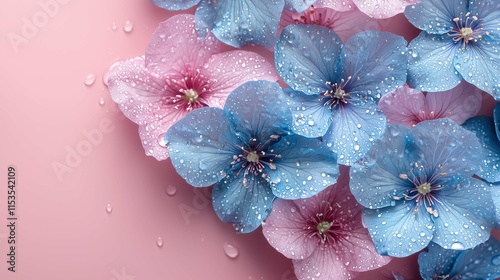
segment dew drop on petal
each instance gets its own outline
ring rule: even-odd
[[[491,261],[492,264],[498,266],[496,265],[500,265],[500,255],[497,255],[493,257]]]
[[[85,78],[84,83],[86,86],[90,86],[93,85],[96,79],[95,75],[91,74],[90,74]]]
[[[166,141],[163,134],[161,134],[158,138],[157,140],[158,144],[162,147],[166,147]]]
[[[451,249],[456,250],[463,250],[465,248],[464,245],[458,242],[455,242],[457,243],[453,243],[451,246]]]
[[[162,237],[158,237],[156,241],[157,246],[161,248],[163,245],[163,239]]]
[[[169,184],[165,188],[165,193],[169,196],[174,196],[176,194],[177,190],[178,189],[174,186]]]
[[[124,25],[123,28],[124,32],[129,33],[133,30],[134,25],[133,24],[130,20],[127,20]]]
[[[237,258],[239,254],[239,252],[237,248],[231,244],[227,242],[225,242],[223,246],[225,254],[230,258],[233,259]]]
[[[113,212],[112,211],[112,205],[108,203],[106,207],[106,211],[109,213]]]

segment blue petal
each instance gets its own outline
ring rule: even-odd
[[[466,276],[462,279],[473,279],[492,280],[500,278],[500,242],[496,240],[493,237],[484,243],[479,245],[473,249],[463,252],[458,256],[452,269],[449,273],[451,277],[460,275]]]
[[[278,83],[266,81],[253,81],[247,82],[236,88],[227,98],[224,109],[232,125],[238,133],[238,137],[247,141],[252,138],[256,138],[260,142],[264,142],[268,140],[271,135],[286,135],[291,131],[292,119],[292,115],[287,105],[285,96],[281,88]]]
[[[451,186],[446,187],[434,195],[439,202],[434,204],[433,208],[437,211],[438,217],[434,219],[436,229],[434,235],[433,241],[446,249],[451,249],[462,250],[472,248],[484,242],[488,239],[495,220],[495,210],[489,189],[487,185],[478,179],[471,178],[458,180]]]
[[[277,35],[278,25],[284,5],[284,0],[240,0],[236,1],[232,0],[202,0],[194,15],[205,22],[219,40],[231,46],[239,48],[245,45],[252,44],[256,44],[268,48],[272,47],[276,43]]]
[[[461,253],[462,255],[462,251],[454,250],[446,250],[436,244],[431,242],[428,247],[428,252],[424,252],[420,253],[418,257],[418,261],[420,273],[423,279],[434,279],[435,275],[441,276],[448,275],[454,265],[456,260]]]
[[[285,0],[285,9],[293,11],[300,13],[306,10],[313,4],[317,1],[315,0]]]
[[[345,81],[349,80],[343,89],[353,97],[362,98],[367,95],[375,97],[378,100],[383,95],[405,84],[407,79],[407,67],[408,61],[406,49],[407,43],[403,37],[386,32],[375,31],[371,31],[359,32],[350,38],[345,45],[342,51],[342,77]]]
[[[196,187],[202,187],[209,186],[219,181],[224,175],[225,171],[229,168],[233,155],[237,154],[241,151],[234,149],[233,143],[238,143],[238,140],[231,131],[229,122],[221,109],[215,108],[200,108],[190,113],[171,127],[167,132],[165,138],[173,165],[178,173],[190,184]]]
[[[472,13],[472,15],[476,15],[480,19],[485,31],[489,31],[491,36],[497,38],[495,39],[500,39],[500,2],[496,0],[469,0],[469,9]]]
[[[289,199],[307,198],[312,196],[329,186],[335,183],[339,174],[339,169],[335,154],[330,151],[322,142],[317,139],[304,137],[296,135],[291,135],[283,138],[277,143],[271,147],[274,151],[272,152],[281,155],[275,160],[276,170],[269,170],[269,178],[274,195],[280,198]]]
[[[329,82],[336,82],[339,78],[337,71],[341,49],[343,45],[341,39],[331,30],[323,26],[298,24],[288,26],[283,30],[275,48],[275,62],[278,73],[285,83],[294,89],[312,95],[320,94],[328,89],[326,83]]]
[[[455,26],[453,19],[467,13],[467,6],[469,1],[465,0],[421,0],[419,4],[407,6],[404,13],[408,20],[415,26],[420,29],[432,34],[445,34],[449,32],[450,28]]]
[[[271,210],[274,197],[267,181],[259,176],[246,175],[247,181],[245,186],[243,182],[243,172],[237,173],[233,172],[226,177],[220,182],[214,186],[212,193],[212,200],[214,209],[219,218],[224,222],[232,224],[238,233],[247,233],[252,231],[259,227],[263,220],[268,216]]]
[[[289,96],[288,107],[291,109],[293,117],[293,130],[298,134],[307,137],[321,137],[326,133],[332,121],[332,111],[326,106],[325,106],[320,102],[321,96],[317,95],[307,95],[301,92],[295,91],[289,88],[283,90]]]
[[[450,119],[437,119],[418,123],[410,132],[409,137],[411,140],[407,148],[411,154],[411,162],[417,163],[425,168],[428,173],[442,173],[444,178],[452,178],[469,177],[479,170],[480,165],[484,155],[484,151],[475,135],[471,132],[459,126]]]
[[[500,140],[496,136],[493,119],[490,117],[484,116],[480,116],[469,119],[466,123],[462,124],[464,128],[475,133],[479,140],[482,146],[485,150],[486,154],[481,163],[482,169],[477,171],[477,175],[489,182],[500,182]]]
[[[454,69],[453,61],[456,54],[461,45],[453,43],[452,39],[447,35],[430,35],[425,32],[421,32],[418,36],[410,42],[409,49],[409,54],[408,83],[410,87],[418,89],[422,91],[428,91],[435,92],[448,90],[459,84],[462,78],[460,74]]]
[[[500,141],[500,103],[497,103],[494,108],[493,114],[495,127],[496,132],[497,136],[497,137]]]
[[[329,129],[323,139],[332,150],[337,153],[339,164],[347,165],[351,165],[365,155],[369,148],[373,145],[373,141],[379,138],[383,133],[385,129],[386,121],[385,115],[379,110],[375,101],[368,99],[364,103],[339,105],[334,110],[332,123]]]
[[[408,186],[408,181],[399,178],[399,175],[405,173],[409,170],[409,166],[405,161],[405,151],[406,135],[410,129],[399,125],[388,125],[386,130],[382,138],[376,141],[364,159],[358,164],[351,166],[350,174],[351,178],[350,187],[352,193],[360,204],[370,209],[386,207],[395,205],[394,197],[413,186]]]
[[[491,196],[493,201],[493,203],[495,206],[495,217],[496,215],[495,224],[495,228],[499,229],[500,227],[500,181],[499,183],[493,184],[491,183],[489,184]]]
[[[405,257],[417,252],[424,248],[428,245],[432,238],[434,226],[428,213],[421,211],[413,212],[414,201],[408,201],[404,203],[399,201],[396,206],[373,210],[365,208],[363,212],[363,220],[368,229],[376,248],[377,252],[383,255],[388,255],[398,257]]]
[[[150,0],[153,4],[161,8],[168,10],[184,10],[188,9],[192,7],[200,2],[200,0]]]
[[[500,100],[500,85],[497,81],[500,71],[500,40],[494,40],[486,35],[482,40],[474,43],[469,43],[465,50],[459,50],[455,59],[454,60],[454,65],[456,69],[466,81],[476,86],[480,89],[489,93],[495,97],[495,99]]]

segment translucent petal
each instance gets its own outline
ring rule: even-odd
[[[262,222],[271,212],[272,204],[274,197],[268,184],[265,180],[259,176],[254,176],[251,174],[247,176],[247,183],[244,185],[243,181],[244,177],[243,172],[233,172],[225,177],[218,183],[214,187],[212,193],[212,201],[215,212],[222,221],[226,223],[231,223],[238,233],[246,233],[251,232],[260,226]]]
[[[493,184],[490,183],[489,188],[490,186],[490,192],[492,197],[493,203],[495,206],[495,218],[496,216],[495,223],[495,228],[499,229],[500,227],[500,181],[499,183]]]
[[[277,168],[268,170],[269,179],[274,195],[280,198],[287,199],[294,199],[311,197],[327,187],[335,183],[339,175],[338,165],[336,159],[336,154],[332,153],[322,142],[314,138],[308,138],[296,135],[291,135],[282,138],[280,141],[272,146],[273,153],[281,155],[273,162]]]
[[[405,257],[417,252],[426,247],[432,239],[434,227],[431,217],[427,212],[421,211],[414,211],[415,201],[409,201],[405,202],[399,202],[394,206],[373,210],[364,208],[363,220],[369,231],[378,253],[396,257]]]
[[[351,166],[351,181],[350,185],[351,191],[359,203],[365,207],[373,209],[395,205],[396,201],[393,197],[405,191],[413,185],[406,180],[401,178],[399,174],[408,174],[410,168],[405,159],[405,151],[406,135],[409,130],[402,126],[389,124],[382,138],[376,141],[364,159],[358,164]]]
[[[476,15],[478,18],[482,19],[481,24],[484,25],[484,30],[489,31],[491,36],[497,39],[500,39],[500,2],[496,0],[469,0],[469,10],[471,11],[472,15]]]
[[[500,242],[492,237],[490,239],[474,248],[463,252],[456,259],[454,266],[450,272],[450,276],[461,275],[466,275],[468,279],[479,279],[492,280],[500,278]]]
[[[318,249],[309,257],[302,260],[292,260],[294,266],[295,274],[299,279],[304,279],[327,280],[333,279],[344,280],[352,279],[351,274],[341,259],[337,256],[333,250],[320,250]]]
[[[377,101],[384,94],[388,93],[401,86],[406,82],[407,76],[407,58],[406,47],[407,43],[404,38],[387,32],[373,31],[364,31],[356,34],[348,40],[342,51],[342,77],[345,81],[350,80],[343,89],[355,98],[362,98],[366,96],[374,97]]]
[[[337,153],[339,164],[350,165],[354,164],[357,160],[364,156],[368,149],[373,145],[373,141],[379,138],[385,130],[386,120],[384,114],[378,110],[376,102],[368,100],[363,104],[360,103],[356,105],[352,104],[339,105],[333,111],[333,117],[331,126],[323,138],[323,139],[332,150]]]
[[[335,0],[317,0],[316,4],[322,7],[327,7],[342,12],[351,10],[356,8],[355,4],[354,4],[353,0],[347,0],[343,1]]]
[[[383,19],[392,17],[400,13],[404,12],[406,6],[411,4],[415,4],[419,2],[418,0],[374,0],[376,1],[370,0],[353,0],[357,7],[364,13],[371,17],[379,19]]]
[[[500,40],[492,40],[490,37],[486,36],[484,38],[476,43],[469,43],[465,50],[460,49],[457,53],[457,55],[453,62],[455,68],[462,76],[466,81],[489,93],[494,96],[497,100],[500,99],[500,84],[497,84],[497,80],[500,72]]]
[[[252,44],[256,44],[267,48],[271,47],[275,44],[277,36],[278,23],[285,4],[283,0],[219,0],[215,1],[211,0],[202,0],[196,12],[195,16],[205,22],[219,40],[231,46],[239,48],[245,45]]]
[[[425,91],[435,92],[448,90],[459,84],[462,78],[455,68],[453,62],[457,52],[461,46],[460,44],[454,44],[451,38],[447,35],[430,35],[422,31],[418,36],[410,42],[409,49],[408,83],[410,87]]]
[[[334,32],[327,28],[321,26],[297,24],[288,26],[283,30],[275,48],[275,60],[277,71],[281,78],[292,88],[310,95],[319,94],[327,90],[326,82],[335,82],[338,78],[337,70],[341,49],[343,45],[341,40]]]
[[[423,279],[433,279],[433,277],[437,275],[440,276],[448,275],[452,268],[457,258],[464,251],[454,250],[447,250],[432,242],[428,245],[428,252],[423,251],[418,257],[418,261],[420,273]]]
[[[407,6],[404,14],[411,23],[418,28],[432,34],[445,34],[449,32],[450,28],[455,26],[452,20],[455,18],[466,14],[469,1],[465,0],[421,0],[419,4]]]
[[[483,116],[479,116],[469,120],[462,126],[466,129],[475,133],[486,153],[481,162],[481,169],[476,172],[478,176],[492,183],[500,182],[500,140],[496,136],[493,119],[491,117]]]
[[[298,134],[307,137],[321,137],[326,133],[331,123],[332,117],[332,112],[328,107],[323,105],[319,100],[321,99],[319,95],[307,95],[301,92],[295,91],[289,88],[283,90],[289,98],[287,102],[288,107],[291,109],[293,117],[293,130]]]
[[[168,131],[165,137],[172,163],[178,173],[190,184],[196,187],[204,187],[209,186],[219,181],[223,178],[232,160],[232,156],[241,152],[232,144],[239,143],[239,141],[231,130],[229,122],[221,109],[207,107],[194,110],[184,118],[171,127]]]
[[[147,156],[152,156],[159,161],[167,159],[169,157],[168,150],[164,144],[164,136],[171,124],[167,122],[169,116],[167,114],[165,121],[161,120],[147,124],[139,126],[139,134],[141,141],[143,147]]]
[[[386,115],[387,123],[404,125],[408,128],[411,128],[420,121],[419,115],[426,109],[426,97],[422,92],[406,86],[394,90],[392,93],[382,96],[378,105],[380,110]]]
[[[288,11],[302,12],[306,10],[315,2],[317,1],[315,0],[285,0],[285,9],[290,10]]]
[[[265,142],[269,140],[272,135],[286,135],[291,131],[292,117],[291,113],[286,104],[286,99],[279,84],[275,82],[263,81],[251,81],[243,84],[234,90],[227,100],[224,109],[232,125],[239,134],[239,137],[245,141],[254,138],[259,142]]]
[[[433,208],[437,211],[438,217],[433,219],[436,229],[432,241],[447,249],[458,249],[462,250],[472,248],[486,241],[489,237],[495,218],[495,210],[488,187],[485,183],[473,178],[467,179],[463,178],[456,181],[436,194],[436,198],[439,202],[434,204]]]
[[[151,0],[152,3],[161,8],[169,10],[185,10],[192,7],[200,2],[200,0]]]

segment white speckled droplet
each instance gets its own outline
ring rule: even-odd
[[[239,252],[237,248],[233,245],[227,242],[225,242],[223,246],[224,251],[227,256],[232,259],[234,259],[238,257],[239,256]]]
[[[133,30],[134,25],[133,24],[130,20],[127,20],[123,26],[123,28],[124,32],[129,33]]]
[[[457,243],[453,243],[451,246],[451,249],[456,250],[463,250],[465,248],[464,245],[458,242],[455,242]]]
[[[93,85],[96,79],[95,75],[91,74],[90,74],[85,78],[84,83],[86,86],[90,86]]]
[[[102,107],[105,103],[105,101],[103,97],[102,96],[99,100],[99,103]]]
[[[165,189],[165,193],[169,196],[172,196],[176,194],[177,190],[178,189],[174,186],[169,184],[170,185],[167,185]]]
[[[163,241],[162,237],[158,237],[156,241],[157,246],[161,248],[163,245]]]
[[[107,204],[106,209],[107,212],[110,213],[112,212],[112,205],[111,204]]]

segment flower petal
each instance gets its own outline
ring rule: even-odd
[[[201,0],[150,0],[152,3],[161,8],[169,10],[185,10],[192,7],[197,4]]]
[[[165,139],[173,165],[178,173],[190,184],[196,187],[204,187],[209,186],[221,180],[224,176],[231,163],[233,155],[240,153],[232,144],[240,142],[231,130],[229,121],[221,109],[204,107],[194,110],[185,117],[170,128],[166,134]]]
[[[159,76],[168,76],[172,71],[178,72],[184,69],[189,69],[192,71],[201,70],[206,61],[213,54],[219,52],[220,44],[212,33],[206,30],[199,28],[198,33],[194,25],[200,25],[199,20],[196,20],[193,15],[185,14],[180,14],[172,17],[165,21],[160,23],[159,26],[153,34],[146,50],[146,64],[148,69]]]
[[[342,78],[349,81],[343,89],[353,97],[362,98],[368,95],[378,99],[383,95],[390,92],[403,85],[407,79],[407,59],[406,47],[407,43],[404,38],[387,32],[373,31],[365,31],[356,34],[348,40],[342,51]]]
[[[469,1],[465,0],[420,0],[419,4],[407,6],[404,13],[407,18],[413,25],[422,30],[424,30],[431,34],[446,34],[454,24],[453,19],[462,15],[466,14]]]
[[[351,165],[365,155],[369,148],[373,145],[373,141],[381,137],[385,129],[386,122],[385,115],[379,111],[375,102],[368,99],[365,104],[360,103],[356,105],[352,104],[339,105],[333,112],[332,123],[329,129],[323,139],[327,144],[338,156],[338,164]]]
[[[397,89],[392,93],[382,96],[378,105],[380,110],[386,115],[387,122],[393,124],[398,124],[406,126],[407,128],[411,128],[420,121],[419,116],[426,107],[426,98],[422,92],[406,86]]]
[[[494,184],[490,183],[489,185],[493,203],[495,206],[495,215],[496,219],[495,220],[495,228],[499,229],[500,227],[500,182]]]
[[[246,176],[247,182],[245,186],[243,182],[244,176],[241,172],[234,172],[229,174],[214,186],[212,193],[212,201],[215,212],[222,221],[226,223],[231,223],[238,233],[248,233],[253,231],[260,226],[262,222],[271,212],[272,204],[274,197],[268,184],[264,179],[259,176]]]
[[[454,69],[453,61],[456,54],[460,47],[460,44],[454,44],[450,37],[446,35],[432,35],[422,32],[418,36],[410,42],[409,49],[409,54],[408,83],[410,87],[418,89],[422,91],[429,91],[433,92],[444,91],[452,88],[459,84],[462,78],[460,74]]]
[[[287,135],[291,129],[292,119],[292,115],[286,104],[286,99],[279,84],[275,82],[263,81],[251,81],[243,84],[236,88],[228,98],[225,105],[224,109],[232,125],[238,133],[243,134],[241,139],[251,139],[256,138],[258,142],[264,143],[273,135]]]
[[[308,9],[316,0],[285,0],[285,9],[291,11],[299,12],[299,13],[304,11]]]
[[[475,0],[473,1],[469,1],[469,9],[473,14],[478,16],[478,18],[482,19],[481,23],[484,27],[483,26],[483,30],[489,31],[491,36],[498,40],[500,37],[500,2],[493,0],[485,0],[479,1]]]
[[[206,77],[210,82],[210,94],[207,100],[208,105],[214,107],[223,107],[228,95],[237,87],[247,81],[254,80],[262,80],[277,81],[278,77],[272,64],[267,61],[261,56],[252,52],[236,50],[212,55],[201,71],[202,75]]]
[[[410,169],[408,165],[405,161],[405,152],[406,136],[409,130],[402,126],[389,124],[382,138],[376,141],[364,159],[358,164],[351,166],[350,174],[351,178],[350,190],[360,204],[371,209],[386,207],[395,205],[394,196],[408,189],[408,184],[406,180],[399,178],[400,174],[405,174]]]
[[[353,1],[354,0],[337,1],[339,0],[317,0],[316,4],[320,6],[321,7],[325,7],[333,9],[341,12],[348,11],[355,9],[356,7]]]
[[[321,137],[326,133],[331,123],[332,117],[332,112],[329,108],[318,101],[321,97],[318,95],[307,95],[301,92],[295,91],[289,88],[283,90],[284,92],[290,98],[287,102],[289,108],[291,109],[293,117],[293,130],[298,134],[307,137]]]
[[[420,253],[418,257],[418,261],[420,273],[423,279],[433,279],[436,275],[440,276],[443,275],[449,275],[450,272],[456,260],[461,253],[462,255],[462,251],[454,250],[447,250],[432,242],[428,245],[428,251]]]
[[[315,250],[311,256],[302,260],[292,260],[294,267],[295,275],[300,279],[331,280],[329,279],[344,280],[352,279],[351,274],[340,258],[335,253],[333,250]]]
[[[275,60],[277,72],[284,81],[295,90],[303,92],[310,95],[320,94],[327,89],[326,82],[335,82],[338,78],[337,70],[341,49],[343,45],[341,39],[331,30],[325,27],[312,25],[297,24],[288,26],[283,30],[275,48]]]
[[[487,279],[491,280],[500,278],[500,242],[492,237],[490,239],[474,248],[461,253],[456,260],[453,268],[450,272],[450,275],[465,275],[469,279]]]
[[[239,48],[248,44],[256,44],[268,48],[273,46],[276,43],[278,23],[285,4],[283,0],[241,0],[237,1],[229,0],[201,0],[200,5],[195,13],[196,17],[205,22],[219,40],[231,46]]]
[[[273,204],[273,208],[271,213],[267,218],[265,222],[262,226],[264,235],[270,244],[279,252],[288,258],[295,259],[301,259],[309,257],[317,247],[318,239],[309,238],[307,230],[304,230],[308,217],[302,214],[299,207],[292,201],[276,199]]]
[[[426,247],[432,239],[434,229],[434,225],[429,214],[423,211],[414,211],[415,204],[413,200],[404,202],[398,202],[395,206],[372,210],[364,208],[363,220],[369,231],[378,253],[383,255],[387,255],[397,257],[405,257],[417,252]]]
[[[336,159],[336,154],[332,153],[321,141],[313,138],[308,138],[296,135],[290,135],[283,138],[271,147],[275,153],[281,156],[274,161],[276,168],[269,170],[269,179],[274,195],[280,198],[287,199],[294,199],[311,197],[327,187],[335,183],[339,175],[338,165]]]
[[[392,17],[396,15],[405,11],[405,7],[411,4],[415,4],[419,2],[418,0],[375,0],[377,1],[369,0],[353,0],[357,7],[364,13],[371,17],[379,19],[383,19]]]
[[[432,241],[446,249],[455,249],[462,250],[472,248],[484,242],[488,239],[495,220],[495,211],[488,186],[479,180],[471,178],[469,179],[460,179],[455,182],[453,187],[444,188],[436,196],[440,203],[435,203],[433,207],[437,211],[438,217],[433,219],[436,227]]]
[[[147,156],[152,156],[159,161],[167,159],[169,157],[168,150],[165,145],[165,141],[164,139],[165,133],[171,125],[163,120],[159,120],[161,121],[154,122],[144,125],[139,125],[139,134],[141,141],[143,147]],[[168,114],[167,117],[168,120]]]
[[[462,76],[466,81],[489,93],[495,97],[495,99],[500,100],[500,83],[498,83],[498,79],[500,71],[500,40],[493,40],[486,35],[483,39],[473,44],[468,44],[465,50],[459,50],[456,57],[453,62],[455,68]]]
[[[497,103],[494,108],[494,112],[493,113],[495,128],[497,136],[497,137],[500,141],[500,103]]]
[[[486,153],[485,157],[481,160],[481,169],[476,172],[478,176],[491,183],[500,182],[500,140],[496,136],[493,119],[491,117],[483,116],[479,116],[469,120],[462,126],[466,129],[475,133]]]

